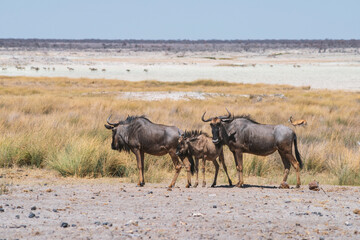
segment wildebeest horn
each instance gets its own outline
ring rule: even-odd
[[[219,116],[219,119],[229,119],[231,116],[231,114],[227,108],[225,108],[228,113],[228,115],[226,116]]]
[[[234,120],[234,115],[231,114],[227,108],[226,109],[228,113],[228,116],[222,116],[218,118],[220,118],[222,122],[232,122],[230,121]]]
[[[113,123],[109,122],[112,115],[111,113],[109,117],[108,116],[107,122],[109,125],[113,125],[114,127],[118,126],[121,122],[120,120],[118,123]]]
[[[202,118],[201,118],[203,122],[209,122],[209,121],[213,119],[211,118],[210,118],[206,120],[205,121],[204,117],[206,113],[206,110],[202,116]]]

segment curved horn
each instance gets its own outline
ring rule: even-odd
[[[212,120],[212,118],[210,118],[206,120],[205,121],[204,117],[206,113],[206,110],[202,116],[202,118],[201,118],[203,122],[208,122]]]
[[[225,108],[228,113],[228,116],[219,116],[219,119],[229,119],[231,116],[231,114],[227,108]]]
[[[113,125],[114,127],[118,126],[121,122],[120,120],[118,123],[113,123],[109,122],[112,115],[111,113],[110,115],[107,119],[107,122],[109,125]]]

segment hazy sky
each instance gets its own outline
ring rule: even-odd
[[[204,39],[342,39],[360,39],[360,0],[354,0],[247,0],[181,0],[177,1],[167,0],[68,0],[0,0],[0,38],[25,38],[98,39],[187,39],[191,40]]]

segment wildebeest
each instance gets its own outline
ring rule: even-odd
[[[182,166],[176,154],[176,149],[179,137],[179,131],[182,132],[176,127],[152,123],[149,119],[143,116],[128,116],[126,120],[115,123],[110,122],[111,114],[107,120],[108,125],[105,124],[105,127],[112,130],[112,142],[111,146],[113,150],[132,152],[135,154],[139,171],[139,179],[138,186],[145,186],[144,173],[144,154],[146,153],[151,155],[160,156],[167,154],[171,156],[176,172],[172,181],[168,188],[170,188],[174,186]],[[182,160],[186,168],[188,181],[187,186],[188,188],[191,184],[191,175],[194,171],[194,166],[193,159],[188,155],[186,160],[184,155]]]
[[[207,119],[204,119],[206,112],[202,115],[202,122],[209,122],[212,130],[212,139],[215,144],[220,144],[227,145],[233,154],[238,174],[239,181],[236,186],[240,187],[244,184],[243,177],[243,153],[249,153],[262,156],[266,156],[278,151],[280,155],[285,168],[283,181],[279,187],[289,187],[286,183],[291,165],[296,169],[297,183],[296,187],[300,187],[300,170],[302,167],[302,161],[297,146],[297,137],[293,130],[283,125],[267,125],[258,123],[246,115],[238,116],[232,116],[230,112],[226,109],[229,115],[225,116],[220,116]],[[296,159],[292,154],[292,144],[294,142]]]
[[[184,155],[189,153],[195,157],[195,163],[196,181],[193,187],[197,187],[198,181],[199,159],[202,159],[202,167],[203,181],[202,186],[204,187],[206,186],[205,175],[205,164],[206,160],[212,161],[215,167],[215,173],[214,180],[211,187],[215,187],[218,173],[219,169],[219,165],[216,159],[219,157],[219,161],[222,163],[223,167],[228,179],[230,187],[232,183],[227,171],[227,168],[225,164],[223,150],[223,146],[220,144],[214,144],[208,134],[202,132],[200,131],[194,130],[192,131],[186,131],[180,136],[176,154],[180,156]]]

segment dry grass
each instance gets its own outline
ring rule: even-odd
[[[138,175],[134,155],[112,151],[110,147],[111,133],[102,126],[110,112],[115,120],[130,115],[146,115],[154,122],[177,126],[182,129],[199,129],[210,133],[210,127],[199,119],[205,110],[210,115],[224,114],[225,106],[236,114],[250,114],[260,123],[289,125],[288,120],[290,115],[308,120],[308,127],[296,127],[300,152],[304,160],[304,168],[302,172],[303,184],[316,178],[322,183],[348,185],[360,185],[360,147],[357,142],[360,141],[360,93],[351,92],[302,89],[288,86],[258,84],[252,85],[202,80],[193,82],[171,83],[153,81],[133,82],[110,80],[16,77],[0,77],[0,163],[2,167],[26,166],[39,168],[54,169],[64,176],[92,177],[107,176],[118,176],[136,182]],[[245,155],[245,182],[254,179],[263,183],[279,183],[284,168],[277,153],[265,158],[251,155]],[[118,93],[124,91],[193,91],[230,94],[229,96],[210,98],[206,100],[174,101],[168,100],[148,102],[138,100],[134,101],[119,99]],[[173,167],[169,156],[155,157],[146,155],[146,180],[152,182],[170,181]],[[226,149],[225,158],[233,180],[236,175],[232,155]],[[226,183],[226,177],[220,172],[219,183]],[[289,183],[295,184],[295,177],[293,172],[289,178]],[[207,172],[212,175],[214,166],[208,164]],[[261,98],[243,97],[250,94],[264,96]],[[283,94],[286,98],[272,97],[276,94]]]

